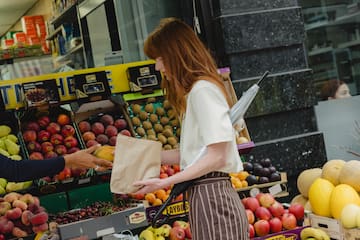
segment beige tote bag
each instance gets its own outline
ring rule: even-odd
[[[110,182],[110,192],[119,194],[124,193],[126,194],[135,192],[141,188],[132,185],[136,181],[159,177],[161,164],[161,158],[162,144],[157,141],[143,139],[139,139],[134,137],[129,137],[118,133],[115,149],[115,153]]]

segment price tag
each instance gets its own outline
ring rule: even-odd
[[[270,194],[273,196],[274,196],[279,193],[282,192],[282,189],[280,184],[277,184],[273,186],[268,189]]]
[[[260,193],[260,189],[255,187],[251,189],[249,193],[251,197],[255,197],[256,195]]]
[[[78,182],[79,185],[88,183],[92,180],[91,179],[90,177],[87,178],[79,179]]]

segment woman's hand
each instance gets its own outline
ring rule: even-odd
[[[65,162],[65,167],[74,168],[93,168],[97,171],[104,171],[112,168],[112,162],[102,159],[96,157],[92,154],[96,149],[100,147],[100,145],[96,145],[89,148],[81,150],[71,154],[68,154],[64,156]]]
[[[164,179],[156,178],[150,178],[152,179],[137,181],[132,184],[136,187],[141,187],[141,189],[134,193],[137,194],[145,194],[150,192],[154,192],[156,190],[164,188],[167,186]]]

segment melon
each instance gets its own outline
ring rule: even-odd
[[[342,209],[341,213],[340,220],[344,228],[356,228],[357,226],[357,215],[360,215],[360,208],[358,205],[352,204],[348,204]]]
[[[307,198],[309,189],[312,184],[317,178],[321,177],[322,171],[322,169],[318,168],[310,168],[312,169],[307,169],[301,172],[298,177],[297,180],[297,187],[299,191],[301,194],[302,195]]]
[[[321,177],[332,182],[335,186],[339,184],[339,178],[340,172],[346,161],[338,159],[334,159],[329,161],[324,164],[322,169],[322,173]]]
[[[330,207],[331,215],[336,219],[340,219],[341,213],[341,212],[346,205],[350,204],[354,204],[360,206],[360,198],[357,192],[350,186],[346,184],[338,184],[333,190],[331,194],[330,201]]]
[[[342,168],[339,175],[339,182],[345,184],[347,184],[351,186],[358,192],[360,192],[360,180],[359,182],[360,176],[360,161],[356,160],[352,160],[347,162],[346,162]]]
[[[292,199],[290,204],[298,203],[302,205],[303,206],[305,206],[306,202],[307,204],[308,199],[303,196],[302,194],[299,194],[297,195]]]
[[[304,209],[307,211],[312,212],[312,210],[311,205],[309,199],[304,206]]]
[[[317,178],[311,185],[309,189],[308,196],[310,204],[311,204],[312,212],[318,215],[326,217],[331,217],[330,202],[331,194],[334,188],[334,185],[329,181],[325,179],[321,178]]]

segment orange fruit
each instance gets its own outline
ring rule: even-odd
[[[237,177],[241,180],[245,180],[250,174],[246,171],[240,171],[237,175]]]
[[[248,182],[245,180],[241,180],[242,187],[248,187]]]
[[[164,199],[167,194],[165,190],[164,189],[160,189],[156,191],[155,192],[155,196],[160,199]]]
[[[153,204],[156,198],[155,194],[153,193],[147,193],[145,196],[145,200],[146,200],[151,204]]]
[[[158,198],[156,198],[152,205],[155,206],[161,205],[162,204],[162,200]]]
[[[57,119],[57,123],[61,125],[66,125],[70,123],[70,117],[68,115],[64,114],[59,114]]]

